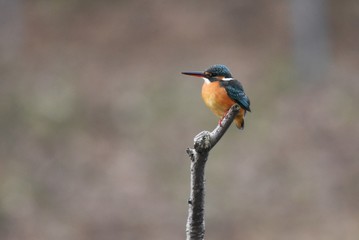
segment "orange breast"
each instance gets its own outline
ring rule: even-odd
[[[226,91],[225,88],[221,87],[218,81],[216,81],[208,84],[204,83],[202,87],[202,97],[205,103],[217,116],[222,117],[229,109],[235,102],[228,96]]]

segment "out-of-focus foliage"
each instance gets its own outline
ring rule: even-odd
[[[196,134],[204,129],[211,130],[218,120],[203,104],[200,95],[201,81],[179,75],[184,70],[202,70],[215,63],[227,64],[234,76],[241,80],[251,100],[253,112],[247,115],[244,132],[232,127],[212,152],[207,167],[206,223],[208,239],[356,239],[359,235],[359,165],[358,150],[359,128],[359,83],[358,79],[359,53],[359,3],[353,0],[325,1],[328,49],[327,69],[316,79],[296,74],[290,1],[116,1],[42,1],[0,1],[0,235],[3,240],[24,239],[30,240],[47,239],[89,240],[94,239],[183,239],[187,212],[187,199],[189,192],[189,161],[185,151]]]

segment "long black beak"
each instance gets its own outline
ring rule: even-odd
[[[182,74],[196,77],[202,77],[200,78],[205,77],[205,74],[202,72],[194,71],[190,71],[192,72],[182,72]]]

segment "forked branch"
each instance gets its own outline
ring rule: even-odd
[[[195,136],[194,141],[194,148],[189,148],[186,150],[191,160],[191,184],[190,197],[188,201],[189,209],[188,217],[186,226],[187,240],[200,240],[204,239],[205,229],[204,213],[205,201],[205,165],[207,161],[209,152],[217,143],[225,133],[233,121],[235,117],[239,112],[240,108],[239,104],[234,104],[229,110],[220,123],[212,132],[204,131]]]

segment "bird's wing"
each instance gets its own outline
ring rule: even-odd
[[[248,97],[245,93],[242,84],[237,80],[232,80],[228,81],[223,81],[222,84],[225,88],[229,97],[231,98],[242,107],[246,110],[249,111],[251,111],[250,106],[250,101]]]

